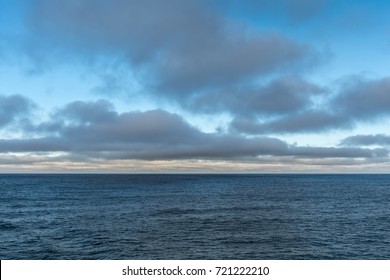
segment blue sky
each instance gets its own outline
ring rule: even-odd
[[[386,1],[284,0],[267,1],[209,0],[169,0],[165,1],[149,0],[74,0],[64,1],[42,0],[16,1],[2,0],[0,7],[0,172],[389,172],[390,131],[390,3]]]

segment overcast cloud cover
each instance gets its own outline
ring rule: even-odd
[[[350,172],[357,171],[382,172],[387,170],[389,161],[390,71],[390,4],[385,1],[288,0],[284,1],[188,0],[70,0],[66,1],[46,0],[6,1],[0,5],[0,166],[3,171],[39,171],[176,172],[246,172]],[[364,11],[375,12],[375,20]]]

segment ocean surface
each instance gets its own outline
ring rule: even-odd
[[[390,175],[0,175],[0,259],[390,259]]]

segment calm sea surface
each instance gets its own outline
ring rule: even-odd
[[[390,259],[390,175],[0,175],[0,259]]]

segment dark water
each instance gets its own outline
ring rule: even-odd
[[[0,259],[6,259],[390,259],[390,175],[0,175]]]

